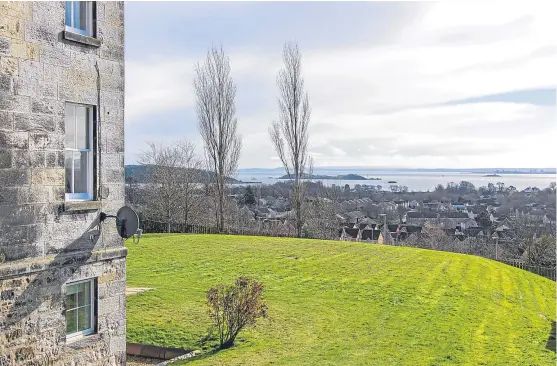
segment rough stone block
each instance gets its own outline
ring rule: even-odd
[[[11,39],[9,38],[0,36],[0,56],[8,56],[10,55],[11,43]]]
[[[100,22],[104,21],[105,17],[105,9],[104,2],[99,1],[95,3],[96,7],[97,21]]]
[[[61,166],[57,163],[59,162],[58,155],[59,153],[64,154],[61,152],[53,151],[49,151],[45,153],[46,167],[51,168],[64,168],[63,164]]]
[[[116,61],[123,61],[124,59],[124,47],[120,45],[110,44],[106,44],[101,47],[100,56],[104,59]]]
[[[39,24],[47,22],[56,28],[60,29],[64,27],[64,21],[65,9],[64,2],[56,1],[58,2],[38,2],[33,4],[32,11],[32,18],[33,22]]]
[[[0,169],[12,168],[12,152],[8,150],[0,150]]]
[[[44,81],[46,82],[39,82],[37,96],[40,97],[52,99],[52,98],[56,99],[58,95],[58,87],[57,83],[52,82],[48,82]]]
[[[124,41],[124,29],[121,27],[117,27],[113,26],[109,23],[98,21],[98,28],[97,37],[102,39],[103,45],[107,44],[111,44],[122,45]]]
[[[57,65],[45,64],[43,66],[44,79],[52,82],[56,82],[59,81],[62,75],[62,67]]]
[[[0,74],[14,75],[18,75],[19,70],[18,63],[17,59],[13,57],[0,57]]]
[[[31,22],[26,24],[25,31],[25,40],[29,42],[40,43],[51,46],[55,46],[58,40],[58,34],[57,30],[61,31],[61,29],[51,22],[43,23],[37,23]]]
[[[112,336],[110,340],[110,352],[114,354],[114,353],[121,352],[125,352],[126,346],[126,340],[125,336]]]
[[[103,169],[123,169],[124,167],[124,157],[122,154],[114,153],[110,154],[106,153],[102,155],[100,161],[102,170]]]
[[[0,111],[0,130],[3,130],[8,131],[13,130],[14,126],[14,123],[13,112]]]
[[[4,169],[0,170],[0,187],[16,187],[24,185],[28,185],[30,182],[30,172],[26,169],[15,169]]]
[[[98,300],[98,315],[101,316],[109,314],[114,312],[118,312],[120,309],[120,301],[119,296],[112,296],[114,297],[110,297]]]
[[[13,78],[9,75],[1,75],[0,73],[0,91],[9,93],[12,92],[13,86]]]
[[[59,186],[64,184],[65,174],[64,170],[62,169],[38,168],[40,169],[32,169],[32,178],[31,182],[35,185],[52,186]]]
[[[18,77],[14,77],[13,87],[14,93],[17,95],[32,97],[37,98],[43,98],[56,99],[58,96],[58,88],[56,82],[49,82],[41,81],[36,79],[30,80],[28,78]]]
[[[22,188],[20,192],[22,203],[48,203],[51,201],[51,197],[52,191],[51,187],[38,187],[35,186],[27,188]]]
[[[115,183],[119,183],[123,181],[124,179],[124,170],[122,169],[104,169],[101,176],[103,185],[104,184]]]
[[[43,66],[40,62],[28,59],[24,60],[20,60],[19,65],[19,76],[28,79],[29,81],[38,80],[43,80],[44,71]]]
[[[4,37],[23,39],[23,31],[22,20],[15,17],[8,16],[0,17],[0,36],[6,36]]]
[[[10,245],[15,246],[15,245],[28,243],[27,226],[10,226],[6,227],[0,227],[0,231],[3,233],[0,236],[0,245],[6,245],[4,246]]]
[[[0,131],[0,147],[11,149],[27,149],[29,146],[29,134],[25,132]]]
[[[71,56],[71,51],[67,49],[59,47],[43,47],[41,50],[40,61],[46,64],[50,64],[65,67],[70,66],[72,61]]]
[[[9,111],[19,112],[23,112],[28,113],[30,110],[30,97],[12,95],[11,93],[4,93],[0,92],[0,110]]]
[[[36,167],[41,168],[45,167],[45,153],[42,151],[17,150],[16,150],[14,149],[12,159],[12,168],[21,168]]]
[[[46,132],[55,132],[57,128],[57,120],[53,115],[32,114],[14,113],[14,129],[18,131],[39,132],[37,131]]]
[[[35,211],[35,207],[32,205],[15,205],[11,206],[3,206],[3,215],[0,216],[0,225],[10,226],[11,227],[21,225],[28,225],[34,223],[36,218]]]
[[[0,14],[8,16],[14,17],[25,20],[30,19],[32,14],[31,7],[31,2],[23,2],[11,1],[9,2],[0,2]]]
[[[23,188],[17,187],[12,187],[8,188],[0,186],[0,206],[5,205],[9,205],[13,204],[22,203],[20,200],[19,190]]]
[[[19,40],[13,39],[11,43],[11,56],[22,59],[26,60],[30,60],[39,61],[40,55],[40,46],[36,43],[27,42],[23,40]]]
[[[55,115],[63,115],[65,109],[64,102],[62,101],[55,100],[42,98],[32,99],[31,110],[34,113],[39,113]]]
[[[63,69],[61,82],[63,87],[67,89],[72,87],[78,89],[93,89],[97,87],[97,81],[95,76],[91,70],[74,68]]]
[[[21,77],[15,77],[13,84],[13,90],[15,95],[22,96],[33,97],[37,96],[38,80],[31,80],[27,78]]]
[[[29,150],[64,150],[64,136],[59,134],[47,133],[30,133],[29,140]]]

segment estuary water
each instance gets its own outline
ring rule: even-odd
[[[509,174],[499,173],[500,177],[486,177],[486,173],[456,172],[423,172],[366,170],[359,169],[349,170],[328,170],[324,168],[315,169],[314,174],[334,176],[352,173],[368,178],[380,178],[380,180],[343,180],[333,179],[321,180],[325,186],[337,185],[342,186],[349,184],[352,188],[357,184],[380,185],[382,190],[389,190],[389,186],[393,184],[407,186],[409,191],[433,191],[438,184],[445,186],[450,182],[458,183],[462,181],[469,181],[477,187],[486,186],[490,183],[502,182],[507,186],[514,186],[517,190],[522,190],[528,187],[537,187],[541,189],[548,187],[550,183],[556,180],[556,174]],[[236,178],[246,183],[255,182],[260,182],[264,184],[271,184],[282,181],[279,178],[284,172],[274,171],[240,170]],[[393,181],[397,183],[387,183]],[[321,179],[313,179],[317,181]]]

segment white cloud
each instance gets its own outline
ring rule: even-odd
[[[552,166],[555,108],[525,104],[501,103],[483,103],[452,105],[440,105],[449,101],[525,89],[554,88],[557,83],[555,72],[557,45],[554,36],[557,32],[552,18],[551,3],[508,2],[435,2],[412,22],[405,24],[399,38],[391,44],[382,46],[334,49],[303,50],[303,71],[313,110],[311,126],[310,147],[315,156],[315,165],[350,165],[436,167],[446,166]],[[267,126],[276,113],[275,74],[280,65],[280,50],[272,56],[255,50],[231,54],[232,73],[238,84],[238,107],[239,128],[244,140],[241,167],[274,167],[277,163],[275,153],[268,139]],[[193,107],[194,99],[191,87],[195,59],[178,61],[126,62],[127,96],[126,102],[127,122],[158,112]]]

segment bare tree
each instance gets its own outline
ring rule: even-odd
[[[213,193],[215,198],[217,229],[221,232],[224,228],[225,200],[228,183],[228,178],[235,174],[237,167],[242,144],[241,138],[237,133],[237,120],[235,116],[235,106],[236,86],[230,75],[230,66],[228,57],[221,48],[213,47],[208,53],[204,64],[196,63],[196,76],[194,80],[194,87],[197,98],[196,108],[198,119],[198,127],[204,142],[206,164],[210,170],[214,172],[213,183]]]
[[[303,180],[308,161],[308,127],[311,113],[308,95],[304,91],[304,82],[301,76],[301,54],[297,45],[293,43],[286,43],[283,52],[284,67],[277,74],[277,84],[279,91],[278,103],[279,107],[279,115],[277,120],[273,121],[269,131],[271,140],[288,176],[293,182],[293,195],[292,199],[296,217],[296,228],[297,236],[301,237],[304,220],[303,216],[304,192]]]
[[[178,214],[182,219],[183,225],[188,225],[192,216],[198,213],[201,205],[201,198],[198,192],[197,185],[201,182],[203,173],[201,169],[202,165],[201,161],[195,153],[195,145],[188,141],[184,140],[177,143],[174,148],[177,155],[180,168],[179,195],[177,198],[178,210]]]
[[[152,142],[148,143],[149,149],[140,153],[139,163],[149,167],[147,180],[150,187],[146,190],[149,194],[147,207],[150,211],[158,217],[163,219],[167,224],[167,231],[170,232],[171,228],[170,226],[177,213],[182,208],[184,201],[191,201],[192,189],[196,172],[199,166],[196,158],[194,154],[194,146],[189,142],[184,141],[168,146],[158,145]],[[191,203],[189,210],[191,211]]]
[[[530,242],[523,255],[523,257],[528,264],[540,266],[550,266],[555,267],[555,256],[556,246],[555,237],[550,235],[543,235],[539,238],[537,238]]]

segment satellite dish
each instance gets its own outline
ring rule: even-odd
[[[134,210],[127,206],[123,206],[117,212],[116,216],[112,215],[108,215],[102,211],[100,214],[100,221],[103,222],[107,218],[116,218],[116,225],[118,233],[122,238],[127,239],[137,234],[138,238],[138,242],[141,235],[142,231],[139,227],[139,219],[137,214]]]
[[[126,206],[122,206],[118,211],[116,215],[117,219],[116,224],[119,235],[123,238],[127,239],[134,235],[137,231],[139,227],[139,219],[137,213],[133,210]]]

